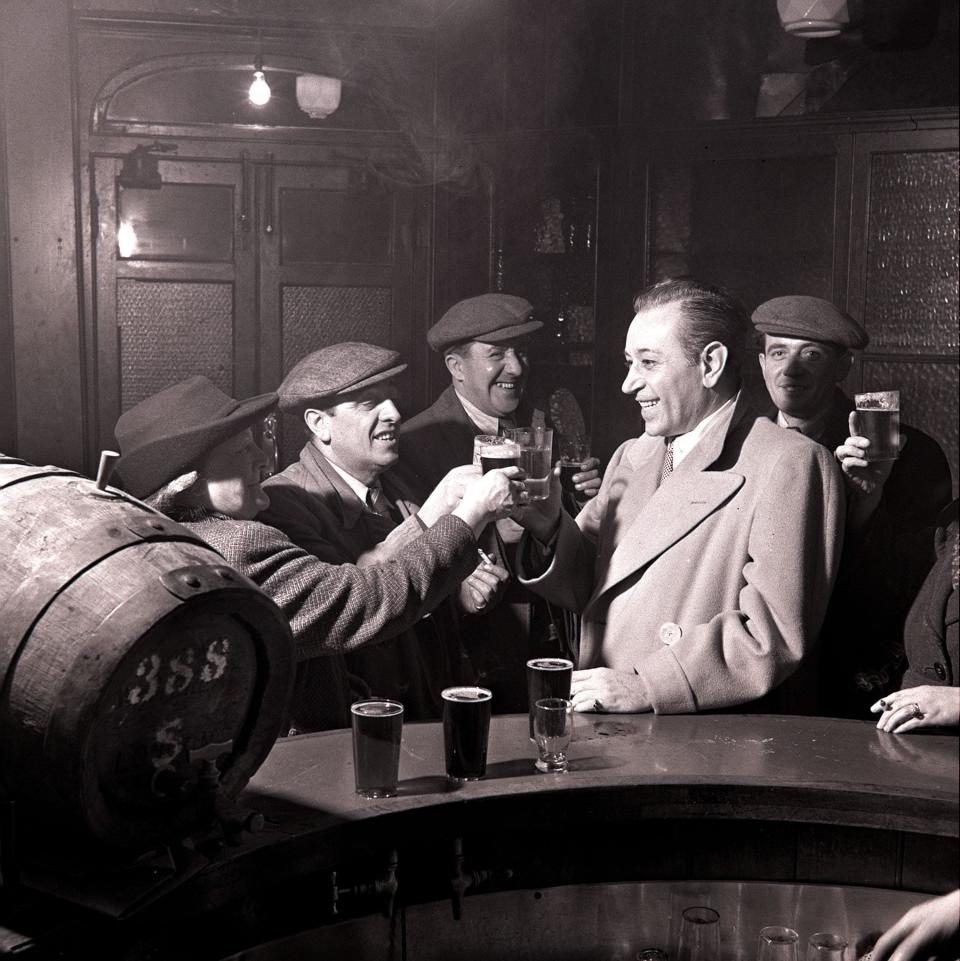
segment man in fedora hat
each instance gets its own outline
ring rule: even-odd
[[[280,409],[303,423],[309,436],[296,461],[264,484],[272,502],[263,519],[286,533],[296,544],[330,563],[352,562],[364,566],[402,556],[408,545],[458,501],[463,486],[477,475],[476,467],[459,467],[448,473],[423,500],[394,469],[398,459],[401,416],[397,408],[395,378],[407,368],[396,351],[361,341],[328,346],[301,358],[278,387]],[[460,645],[457,613],[452,601],[389,642],[369,647],[348,656],[348,667],[376,693],[403,701],[408,719],[419,720],[440,717],[442,688],[473,679]],[[464,597],[482,607],[489,601],[506,571],[483,562],[467,579]]]
[[[933,524],[941,510],[950,502],[952,490],[950,468],[942,449],[930,436],[915,428],[901,423],[904,445],[897,459],[844,470],[847,499],[847,541],[831,603],[821,634],[819,673],[821,677],[821,711],[861,718],[878,695],[898,680],[903,668],[902,636],[905,619],[923,572],[897,571],[880,556],[864,556],[870,524],[888,522],[908,533]],[[782,427],[798,431],[834,453],[858,435],[853,402],[840,388],[854,362],[854,352],[866,349],[870,336],[854,318],[827,300],[806,295],[785,295],[764,302],[753,311],[752,322],[759,339],[761,372],[773,406],[766,413]]]
[[[529,373],[528,353],[532,336],[544,325],[533,317],[533,306],[522,297],[500,293],[487,293],[459,301],[447,310],[426,334],[429,347],[442,355],[452,381],[434,403],[401,426],[401,457],[404,467],[420,480],[421,489],[428,490],[453,466],[472,463],[474,437],[481,434],[499,434],[510,428],[530,426],[535,419],[547,420],[525,397]],[[511,579],[491,607],[462,624],[464,642],[480,678],[495,692],[495,710],[522,711],[527,709],[525,661],[533,656],[569,654],[576,645],[577,620],[555,609]],[[483,535],[482,546],[505,570],[512,571],[522,530],[508,518]],[[598,460],[593,459],[573,479],[582,500],[595,495],[600,483]]]
[[[275,601],[290,621],[299,663],[291,712],[292,729],[306,731],[349,725],[350,686],[343,655],[397,635],[435,608],[475,568],[477,531],[515,506],[520,484],[499,472],[464,485],[460,502],[409,544],[403,555],[386,564],[367,567],[325,563],[293,544],[283,533],[254,519],[270,502],[261,485],[267,459],[254,440],[252,429],[278,402],[274,392],[239,401],[227,395],[204,377],[199,376],[171,385],[122,414],[114,428],[121,455],[117,468],[126,490],[188,527]]]

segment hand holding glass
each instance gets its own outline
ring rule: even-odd
[[[582,463],[590,457],[590,447],[589,438],[582,438],[570,439],[564,438],[560,444],[560,478],[562,490],[572,493],[576,493],[576,488],[573,480],[574,476],[582,471]]]
[[[899,391],[891,390],[855,394],[856,418],[859,435],[869,439],[870,445],[863,456],[868,462],[894,460],[899,456],[900,438],[899,420],[900,412]]]
[[[518,445],[509,438],[496,435],[479,435],[474,438],[474,464],[480,466],[483,474],[493,469],[514,466],[518,466],[520,462],[520,453]]]
[[[511,429],[506,432],[508,437],[518,445],[520,458],[519,465],[525,472],[524,488],[530,501],[546,500],[549,496],[552,467],[553,428],[537,427]]]

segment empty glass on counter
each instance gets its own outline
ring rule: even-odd
[[[678,949],[678,961],[717,961],[720,957],[720,929],[718,912],[706,906],[694,906],[683,909]]]
[[[560,773],[566,771],[568,766],[567,753],[572,735],[572,702],[567,698],[549,697],[540,699],[535,702],[534,726],[534,736],[538,752],[538,758],[534,766],[543,773]]]
[[[848,943],[846,939],[839,935],[826,932],[817,932],[810,936],[808,943],[806,961],[844,961],[845,953]]]
[[[472,686],[460,686],[443,689],[442,693],[443,705],[443,725],[446,774],[451,781],[461,782],[481,779],[485,774],[492,696],[490,689]]]
[[[366,798],[391,797],[397,795],[400,747],[402,734],[403,706],[399,701],[370,698],[355,702],[351,706],[353,751],[356,794]]]
[[[767,926],[761,930],[759,938],[758,961],[798,961],[798,949],[799,935],[795,930],[782,926]]]

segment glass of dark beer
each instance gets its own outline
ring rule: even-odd
[[[899,454],[900,436],[900,412],[899,391],[889,390],[855,394],[856,418],[859,434],[870,441],[870,445],[864,454],[864,459],[871,462],[897,459]]]
[[[488,737],[492,702],[492,694],[489,689],[472,686],[460,686],[443,689],[442,693],[443,705],[443,722],[446,774],[451,781],[460,782],[478,780],[485,776]]]
[[[543,657],[527,660],[528,711],[529,715],[529,735],[531,740],[535,739],[534,726],[535,706],[537,701],[543,698],[570,698],[573,664],[570,659]]]
[[[535,703],[534,726],[535,741],[537,746],[538,756],[535,766],[538,771],[545,773],[561,773],[566,771],[568,766],[567,753],[572,736],[572,702],[565,698],[550,697],[540,699]]]
[[[400,747],[402,734],[403,706],[399,701],[370,698],[355,702],[351,706],[354,763],[356,794],[366,798],[379,798],[396,796],[397,792]]]
[[[590,455],[590,447],[589,438],[577,438],[570,439],[565,438],[560,441],[560,478],[562,490],[572,493],[577,493],[572,477],[582,471],[582,464]]]
[[[480,466],[483,474],[493,469],[514,466],[518,466],[520,461],[520,453],[519,446],[509,438],[496,435],[478,435],[474,440],[474,463]]]

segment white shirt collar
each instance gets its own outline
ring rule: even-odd
[[[367,505],[367,494],[370,488],[354,477],[328,458],[327,463],[336,471],[356,494],[363,504]]]
[[[732,415],[733,408],[740,395],[739,390],[738,393],[706,417],[689,432],[675,437],[673,443],[673,464],[675,469],[693,449],[712,425],[716,424],[726,414]]]
[[[482,411],[465,398],[461,393],[454,388],[457,397],[471,421],[480,429],[481,433],[495,435],[499,433],[499,418],[491,416]]]

